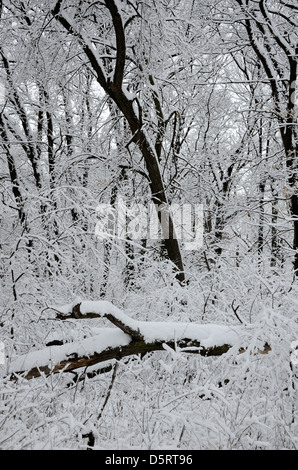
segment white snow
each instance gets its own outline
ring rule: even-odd
[[[51,367],[53,365],[71,358],[72,355],[76,354],[79,356],[83,356],[88,357],[96,353],[100,353],[109,347],[114,347],[127,345],[131,341],[131,337],[120,330],[116,328],[103,328],[100,334],[79,341],[58,346],[51,346],[41,350],[32,351],[13,360],[10,366],[10,373],[20,371],[25,371],[36,367],[47,366]]]
[[[140,332],[146,342],[178,340],[182,338],[186,338],[200,342],[203,347],[219,346],[225,344],[235,345],[239,338],[239,328],[231,326],[212,324],[179,323],[173,322],[147,322],[135,320],[128,316],[121,310],[108,301],[81,301],[80,310],[83,315],[89,313],[95,313],[104,317],[106,313],[112,315],[126,325],[135,330]],[[59,311],[70,313],[74,305],[74,303],[63,306],[62,311],[59,306]]]
[[[128,91],[128,89],[123,84],[122,89],[122,91],[126,98],[130,101],[134,101],[136,97],[136,94]]]
[[[88,313],[91,312],[104,316],[104,314],[111,314],[116,316],[122,313],[123,312],[111,303],[112,302],[106,301],[82,301],[80,306],[80,310],[83,315]]]
[[[226,344],[233,345],[237,344],[239,337],[239,329],[224,325],[206,324],[202,325],[198,324],[190,323],[160,322],[136,322],[139,330],[146,342],[179,340],[185,338],[198,341],[202,347],[207,348],[215,346],[220,346]]]

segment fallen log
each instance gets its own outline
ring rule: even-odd
[[[230,348],[236,347],[239,354],[245,350],[243,326],[232,326],[212,324],[206,324],[167,322],[149,322],[132,319],[108,301],[85,301],[52,309],[56,311],[56,318],[63,321],[70,319],[106,318],[115,326],[111,328],[101,328],[99,334],[79,341],[47,347],[43,349],[29,352],[13,360],[10,367],[10,378],[22,377],[29,379],[61,371],[68,372],[113,360],[120,360],[125,357],[169,349],[178,352],[199,354],[203,356],[218,356],[227,352]],[[265,354],[270,350],[269,344],[265,345],[256,351]]]

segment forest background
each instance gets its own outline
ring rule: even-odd
[[[297,4],[292,0],[195,0],[13,1],[0,1],[0,249],[1,308],[0,313],[1,402],[0,445],[2,449],[223,449],[297,449],[297,358],[294,349],[298,337],[297,318],[298,234],[297,85]],[[178,236],[170,206],[192,208],[192,228],[202,227],[202,243],[191,251]],[[163,209],[157,212],[161,227],[159,238],[146,237],[136,221],[142,207],[153,205]],[[128,230],[123,236],[112,236],[121,200],[126,202]],[[103,217],[109,236],[100,236]],[[198,220],[194,217],[197,206],[203,209]],[[97,337],[93,351],[84,349]],[[194,332],[185,337],[186,324]]]

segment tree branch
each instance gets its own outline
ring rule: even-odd
[[[70,34],[78,38],[81,44],[83,49],[89,60],[93,68],[97,75],[98,82],[107,93],[109,93],[108,82],[106,75],[103,68],[100,63],[100,59],[97,55],[96,51],[93,49],[89,40],[84,34],[83,32],[79,32],[73,24],[70,18],[60,12],[62,1],[63,0],[59,0],[56,4],[54,8],[51,12],[55,18],[66,30]]]
[[[113,24],[116,36],[116,50],[117,48],[116,64],[114,74],[114,84],[121,90],[124,73],[124,69],[126,56],[126,45],[124,29],[121,16],[115,3],[114,0],[105,0],[106,7],[107,7],[112,17]]]
[[[58,312],[57,317],[58,319],[65,320],[69,319],[106,318],[114,325],[125,333],[129,335],[135,340],[144,340],[144,337],[140,333],[139,329],[133,326],[135,323],[137,326],[137,322],[135,322],[122,312],[118,309],[114,307],[111,303],[104,301],[96,302],[88,301],[79,303],[73,306],[71,311],[67,313]]]

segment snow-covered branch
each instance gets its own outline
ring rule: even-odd
[[[47,347],[41,350],[33,351],[19,357],[12,362],[10,372],[12,378],[21,375],[28,379],[62,371],[69,371],[113,360],[120,360],[125,357],[138,354],[145,354],[149,352],[165,350],[170,348],[178,352],[199,354],[203,356],[218,356],[223,354],[233,347],[240,352],[246,347],[244,338],[245,332],[242,326],[232,326],[212,324],[204,324],[168,322],[148,322],[135,320],[129,317],[123,312],[107,301],[84,301],[74,305],[70,304],[56,309],[58,319],[65,320],[69,319],[106,318],[119,328],[102,328],[99,334],[79,341],[57,346]],[[271,349],[266,344],[264,348],[258,349],[259,353],[266,353]]]

